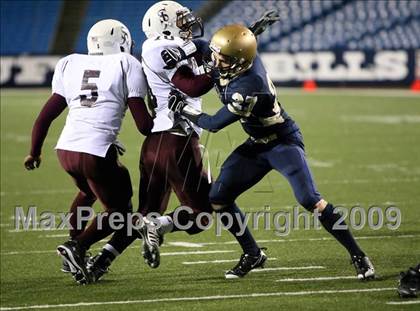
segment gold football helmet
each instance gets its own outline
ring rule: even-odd
[[[213,67],[220,72],[220,76],[224,79],[230,79],[245,71],[251,67],[257,52],[257,42],[253,33],[245,26],[238,24],[232,24],[220,28],[213,36],[210,42],[210,47],[212,54]]]

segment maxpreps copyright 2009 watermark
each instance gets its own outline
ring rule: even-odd
[[[232,214],[224,212],[210,214],[206,212],[198,213],[194,219],[182,224],[178,221],[178,216],[181,211],[193,214],[193,210],[187,206],[179,206],[175,211],[173,218],[174,225],[181,230],[187,230],[194,225],[203,230],[214,229],[216,236],[220,236],[223,230],[228,230],[234,223],[234,216],[239,226],[238,236],[242,235],[247,227],[254,230],[274,231],[277,236],[288,236],[292,230],[318,230],[322,228],[318,218],[320,214],[316,211],[311,213],[297,206],[291,209],[274,211],[267,205],[262,211],[239,214]],[[83,225],[94,217],[97,217],[97,225],[100,230],[106,220],[113,230],[120,230],[124,228],[130,237],[143,223],[143,216],[138,213],[132,213],[124,214],[116,212],[109,215],[105,212],[97,214],[89,207],[79,207],[77,211],[75,228],[70,224],[72,213],[56,213],[48,211],[39,212],[37,206],[30,206],[26,210],[20,206],[16,206],[14,212],[14,230],[19,231],[42,230],[60,230],[83,229]],[[334,229],[339,230],[351,229],[356,230],[367,228],[374,230],[385,228],[389,230],[396,230],[401,226],[402,214],[400,209],[394,205],[382,207],[373,205],[366,208],[358,205],[350,208],[337,205],[333,213],[339,213],[340,217],[334,225]],[[154,223],[157,227],[161,226],[158,213],[151,213],[145,216],[150,221]],[[134,217],[140,221],[133,222]]]

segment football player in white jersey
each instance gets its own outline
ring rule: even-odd
[[[189,206],[193,212],[177,210],[176,222],[174,224],[174,215],[175,211],[167,215],[159,217],[160,228],[154,227],[152,223],[141,228],[140,232],[143,238],[143,256],[147,264],[153,268],[159,267],[159,244],[164,233],[181,230],[186,231],[190,234],[195,234],[202,231],[196,224],[195,220],[198,213],[212,211],[208,198],[210,187],[209,177],[203,168],[199,144],[199,136],[202,130],[183,118],[176,119],[168,107],[168,96],[173,86],[185,93],[194,94],[194,89],[198,87],[201,89],[207,85],[207,91],[214,87],[211,78],[205,74],[200,62],[203,57],[188,58],[176,68],[168,69],[161,57],[161,52],[170,47],[180,47],[190,55],[197,49],[190,41],[197,34],[202,36],[202,28],[201,21],[187,8],[174,1],[161,1],[151,6],[143,17],[142,28],[147,38],[142,47],[142,64],[147,80],[151,99],[150,103],[154,116],[154,125],[151,134],[147,136],[142,146],[140,162],[139,212],[144,215],[153,212],[157,212],[162,215],[166,210],[171,189],[173,189],[182,206]],[[103,250],[94,259],[94,274],[100,277],[108,268],[115,256]],[[116,248],[120,253],[135,240],[135,236],[125,237],[123,241],[112,238],[108,243]],[[187,97],[188,104],[201,111],[201,98]],[[182,227],[188,224],[192,220],[194,225],[185,230],[176,226],[177,223]],[[187,79],[188,75],[196,78],[193,84]],[[206,225],[207,218],[204,217],[202,225]],[[120,249],[124,242],[126,247]],[[118,242],[118,248],[114,245]]]
[[[91,28],[87,37],[88,55],[72,54],[59,60],[56,66],[52,83],[52,95],[41,111],[33,127],[31,151],[23,162],[28,171],[40,166],[41,160],[41,148],[51,122],[56,118],[68,107],[68,113],[65,125],[56,146],[58,158],[65,171],[71,175],[79,191],[70,208],[71,218],[70,240],[58,246],[57,250],[70,267],[77,281],[89,283],[92,279],[85,266],[85,251],[93,244],[113,232],[108,219],[115,211],[125,215],[131,211],[132,186],[128,170],[118,161],[118,153],[122,146],[116,141],[127,107],[130,109],[139,131],[144,134],[148,134],[153,126],[153,121],[147,110],[143,99],[147,90],[147,86],[140,62],[131,55],[132,41],[129,30],[119,21],[109,19],[100,21]],[[90,206],[98,199],[102,204],[105,211],[101,222],[102,226],[98,226],[98,218],[94,219],[91,225],[86,228],[86,223],[78,227],[77,211],[79,206]]]

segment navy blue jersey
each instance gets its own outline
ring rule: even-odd
[[[276,94],[276,90],[265,69],[259,56],[257,56],[254,61],[252,67],[244,73],[233,79],[224,86],[220,85],[222,80],[216,80],[216,86],[220,99],[230,112],[240,117],[240,121],[243,128],[249,135],[255,138],[259,138],[269,136],[274,133],[282,136],[297,130],[297,126],[291,118],[286,113],[278,102]]]
[[[197,124],[202,128],[215,132],[236,121],[240,120],[242,126],[246,133],[256,139],[265,138],[269,136],[275,135],[280,138],[298,130],[298,126],[295,123],[287,114],[278,102],[276,94],[276,89],[268,76],[259,55],[255,59],[251,68],[229,81],[225,81],[222,79],[215,79],[215,86],[224,107],[212,116],[204,113],[199,116]]]

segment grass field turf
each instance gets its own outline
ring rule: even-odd
[[[13,212],[15,206],[37,206],[40,211],[66,211],[76,191],[69,177],[61,170],[53,149],[65,119],[64,114],[52,125],[43,150],[43,161],[40,169],[30,172],[24,170],[22,162],[29,149],[31,126],[42,105],[48,97],[48,90],[1,90],[1,308],[30,306],[64,310],[125,310],[129,308],[155,310],[255,310],[300,309],[315,310],[372,310],[419,309],[419,299],[408,305],[389,305],[391,301],[401,301],[394,290],[398,273],[420,261],[420,219],[419,215],[420,187],[420,97],[401,91],[320,91],[313,94],[303,93],[299,90],[279,90],[279,97],[288,112],[299,124],[305,137],[306,150],[320,191],[331,202],[348,207],[358,204],[365,208],[374,204],[384,209],[391,204],[401,208],[402,222],[398,230],[392,231],[385,227],[379,230],[364,229],[353,232],[374,263],[380,279],[370,282],[360,282],[354,279],[275,282],[284,279],[354,276],[354,270],[344,249],[323,230],[292,230],[288,236],[282,237],[275,235],[274,230],[253,230],[256,240],[266,240],[260,245],[268,248],[269,261],[266,268],[290,268],[282,270],[267,270],[250,274],[242,280],[225,280],[222,273],[235,263],[183,264],[186,262],[239,259],[240,249],[227,232],[216,238],[213,230],[193,236],[177,233],[166,236],[161,265],[156,271],[148,268],[139,256],[139,241],[117,259],[110,272],[100,283],[89,286],[76,286],[68,276],[59,271],[60,261],[55,252],[55,247],[66,239],[66,231],[41,231],[13,232]],[[271,211],[289,211],[296,203],[290,188],[278,173],[272,172],[257,185],[238,199],[239,206],[246,212],[263,210],[265,205],[269,205]],[[227,154],[246,137],[239,125],[235,124],[216,134],[203,133],[202,142],[207,142],[214,178]],[[120,137],[128,150],[121,160],[130,170],[136,193],[139,178],[138,167],[139,148],[143,139],[136,131],[132,117],[128,112]],[[205,111],[214,112],[220,107],[216,95],[210,94],[204,98]],[[194,243],[189,247],[172,243],[180,241]],[[313,266],[319,267],[297,270],[292,268]],[[176,200],[172,197],[170,209],[176,206]],[[101,243],[94,247],[93,253],[100,248]],[[134,206],[138,200],[135,193]],[[100,210],[98,203],[94,209]]]

